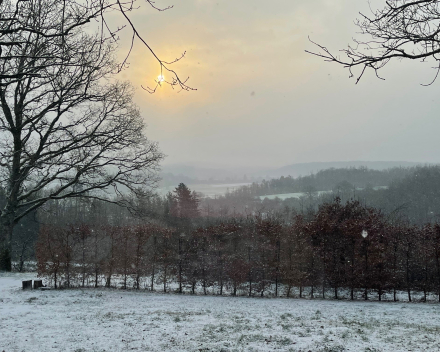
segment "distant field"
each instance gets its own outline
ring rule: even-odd
[[[278,198],[281,200],[283,200],[291,198],[295,198],[299,199],[302,197],[307,196],[307,194],[302,192],[298,192],[300,193],[287,193],[281,194],[269,195],[259,196],[260,200],[268,199],[272,200]],[[333,191],[317,191],[319,192],[314,192],[314,194],[318,195],[330,193]]]
[[[35,278],[32,274],[0,274],[0,351],[10,352],[65,351],[69,352],[168,351],[264,352],[275,351],[434,351],[440,351],[440,305],[436,304],[319,300],[293,299],[269,299],[238,297],[197,296],[127,291],[112,289],[87,289],[36,291],[24,291],[20,289],[22,279]]]

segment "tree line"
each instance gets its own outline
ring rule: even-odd
[[[240,193],[244,192],[254,196],[260,196],[277,194],[324,191],[336,190],[344,187],[344,183],[349,183],[352,188],[364,188],[378,186],[388,186],[392,183],[401,180],[417,171],[420,167],[409,167],[407,168],[395,167],[383,170],[376,170],[365,167],[351,167],[347,168],[333,168],[325,169],[309,175],[296,177],[288,176],[266,180],[246,186],[242,186],[233,192]]]
[[[434,223],[440,219],[440,168],[436,166],[424,166],[426,167],[402,168],[396,168],[377,172],[382,177],[375,179],[381,183],[374,183],[374,176],[370,182],[360,183],[361,179],[353,176],[363,173],[362,169],[336,169],[324,170],[318,174],[296,179],[288,177],[270,180],[265,183],[241,187],[215,199],[206,198],[202,200],[201,205],[202,211],[206,214],[209,206],[211,215],[214,208],[219,216],[231,216],[235,213],[248,214],[252,212],[275,212],[281,214],[287,219],[296,213],[316,212],[320,205],[331,201],[337,196],[344,202],[348,200],[355,199],[366,205],[379,209],[386,214],[398,213],[401,219],[413,224],[420,226],[426,223]],[[301,185],[307,180],[309,188],[285,189],[290,192],[299,190],[303,193],[288,198],[283,197],[272,199],[256,197],[260,193],[269,193],[281,192],[282,188],[277,188],[277,184],[281,183]],[[319,189],[312,181],[322,177],[329,174],[328,183],[328,192],[315,192]],[[366,175],[377,171],[365,169]],[[381,185],[387,187],[372,187],[375,185]]]
[[[355,201],[342,202],[338,197],[331,202],[322,204],[316,213],[295,215],[288,223],[275,215],[257,214],[213,221],[209,225],[197,226],[196,213],[174,213],[174,226],[155,222],[105,226],[80,224],[68,226],[47,225],[41,228],[36,249],[39,273],[54,287],[100,286],[170,291],[182,293],[224,294],[258,296],[286,296],[340,298],[347,294],[350,299],[398,299],[397,291],[406,291],[409,301],[413,300],[414,291],[423,292],[423,301],[434,292],[440,301],[440,224],[429,224],[417,227],[386,216],[379,211]],[[177,206],[182,204],[175,195]]]

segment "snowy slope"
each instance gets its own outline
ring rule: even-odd
[[[21,280],[36,278],[31,274],[0,274],[0,351],[10,352],[53,351],[79,352],[92,351],[218,351],[432,351],[440,351],[440,304],[405,303],[290,299],[265,299],[238,297],[197,296],[127,291],[112,289],[87,289],[36,291],[21,291]]]

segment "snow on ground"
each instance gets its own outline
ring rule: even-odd
[[[37,290],[21,291],[21,280],[36,278],[34,274],[0,273],[0,351],[10,352],[55,351],[77,352],[158,351],[224,351],[394,351],[440,351],[440,305],[433,303],[406,303],[292,299],[279,298],[275,299],[235,297],[203,296],[151,293],[144,291],[126,291],[115,289],[81,289],[41,291]]]

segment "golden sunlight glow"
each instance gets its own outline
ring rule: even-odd
[[[163,75],[159,75],[157,79],[157,81],[160,83],[165,81],[163,80],[165,80]]]

